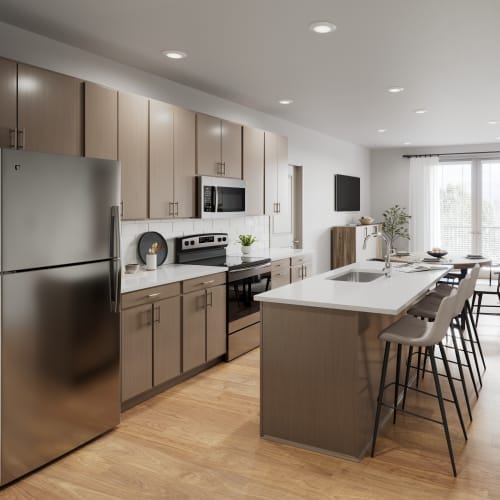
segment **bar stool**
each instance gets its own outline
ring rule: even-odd
[[[468,354],[472,354],[474,359],[481,387],[482,387],[482,380],[476,350],[476,346],[477,346],[481,359],[484,371],[486,369],[486,365],[484,356],[477,329],[477,326],[473,316],[474,298],[471,306],[470,299],[473,297],[477,288],[477,284],[480,266],[477,263],[472,269],[468,276],[472,278],[467,283],[467,297],[460,317],[462,325],[466,325],[468,336],[467,340],[471,343],[471,352]],[[431,293],[431,295],[442,297],[449,295],[449,294],[453,287],[445,286],[437,286]],[[459,332],[462,332],[462,328],[460,328]]]
[[[456,361],[448,360],[449,363],[457,364],[460,377],[453,379],[460,381],[462,386],[468,412],[470,420],[472,421],[472,415],[467,387],[463,370],[463,366],[468,368],[476,396],[478,398],[478,391],[465,339],[458,320],[464,310],[466,301],[479,273],[479,265],[476,265],[472,270],[460,283],[456,291],[456,305],[453,318],[450,324],[452,342],[455,351]],[[431,292],[409,310],[408,313],[414,316],[434,321],[442,299],[441,293],[437,293]],[[419,350],[419,355],[417,367],[417,381],[421,369],[420,358],[421,347]],[[456,327],[460,337],[462,348],[458,347],[455,332]],[[408,357],[406,378],[408,376],[411,363],[411,358]],[[422,370],[425,375],[427,356],[425,356]],[[465,358],[465,365],[463,364],[459,353],[463,351]],[[480,373],[478,370],[479,381],[482,383]],[[455,289],[448,287],[449,293]],[[405,398],[403,398],[403,407],[404,409]],[[476,358],[476,369],[478,367]],[[440,359],[437,355],[435,359]]]
[[[467,440],[467,435],[462,417],[442,340],[446,334],[448,327],[455,312],[457,295],[454,291],[448,296],[442,299],[441,303],[434,322],[423,321],[410,316],[405,316],[389,327],[379,335],[379,339],[385,341],[385,348],[379,388],[372,444],[371,456],[374,457],[382,405],[393,409],[393,423],[395,423],[397,410],[443,425],[445,435],[454,477],[456,474],[456,470],[452,446],[444,404],[444,401],[453,402],[456,408],[465,440]],[[429,395],[438,399],[442,421],[437,420],[405,410],[398,410],[398,392],[400,384],[399,379],[402,345],[409,345],[410,355],[414,347],[424,347],[431,362],[436,394],[405,386],[404,390],[409,389]],[[393,405],[389,405],[383,402],[383,396],[386,388],[393,384],[385,386],[391,343],[397,344],[397,351],[394,399]],[[443,398],[434,352],[434,346],[439,346],[453,399],[450,400]]]

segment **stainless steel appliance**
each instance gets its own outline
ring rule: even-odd
[[[259,302],[254,300],[254,295],[269,290],[271,282],[271,260],[267,258],[244,256],[226,256],[226,249],[229,239],[227,233],[208,234],[187,236],[176,239],[176,263],[221,266],[228,266],[227,279],[227,361],[231,360],[259,346],[260,342],[260,327],[261,315]]]
[[[197,176],[197,198],[198,216],[202,218],[215,218],[220,217],[227,218],[228,216],[241,215],[245,215],[246,200],[245,181],[239,179],[219,177],[201,176]]]
[[[118,306],[120,287],[119,208],[120,167],[118,162],[11,150],[1,150],[1,397],[1,450],[0,485],[5,484],[45,464],[116,426],[120,419],[119,376],[119,321]]]

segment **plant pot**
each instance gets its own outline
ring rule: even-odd
[[[242,254],[248,255],[251,251],[251,246],[243,246],[242,244],[241,248]]]

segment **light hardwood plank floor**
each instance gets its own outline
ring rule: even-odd
[[[256,350],[228,364],[222,364],[124,413],[119,428],[31,475],[0,491],[0,498],[73,499],[253,498],[280,499],[291,498],[422,499],[459,499],[500,498],[500,428],[498,417],[500,413],[500,318],[482,316],[480,332],[489,367],[484,376],[484,385],[478,401],[473,398],[473,423],[468,427],[469,441],[464,444],[453,408],[449,408],[459,478],[452,478],[442,427],[401,415],[396,425],[388,424],[378,439],[376,458],[366,458],[359,464],[263,440],[259,436],[259,354]],[[430,413],[437,415],[437,404],[420,396],[408,401],[426,406]],[[426,377],[426,383],[431,387],[431,377]]]

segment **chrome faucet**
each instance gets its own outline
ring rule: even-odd
[[[363,249],[366,249],[367,240],[371,237],[380,238],[384,239],[386,246],[385,264],[383,270],[386,277],[390,277],[392,268],[390,258],[390,246],[389,241],[386,235],[380,231],[376,233],[369,234],[365,237],[363,245]]]

